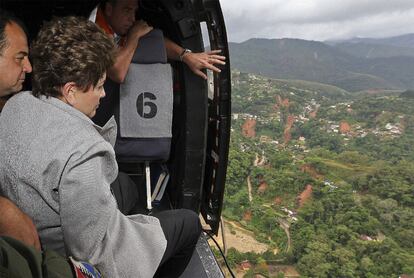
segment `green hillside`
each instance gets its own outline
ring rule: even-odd
[[[390,45],[386,45],[370,43],[358,43],[342,42],[334,46],[349,54],[356,57],[367,58],[385,58],[403,56],[414,57],[414,47],[403,47]]]
[[[341,47],[341,45],[330,45],[320,42],[295,39],[251,39],[242,43],[230,43],[230,51],[232,66],[244,72],[250,72],[277,79],[295,79],[313,81],[333,85],[352,92],[370,89],[405,89],[414,88],[414,62],[413,51],[405,47],[408,56],[393,56],[402,47],[386,46],[378,46],[379,50],[373,58],[362,57],[366,49],[357,44],[354,49]]]
[[[262,254],[244,253],[232,249],[228,252],[230,260],[234,265],[248,259],[255,267],[244,277],[253,277],[253,273],[261,273],[267,277],[280,277],[276,270],[281,264],[295,267],[303,277],[397,277],[402,274],[414,274],[414,147],[414,102],[410,92],[394,92],[386,94],[378,91],[353,94],[333,86],[308,81],[272,79],[258,75],[234,71],[232,76],[233,88],[233,115],[230,154],[223,215],[256,235],[256,239],[268,246],[268,251]]]
[[[252,39],[240,44],[230,43],[230,50],[232,66],[245,72],[251,72],[275,78],[286,79],[296,79],[314,81],[330,84],[335,80],[348,74],[347,68],[350,64],[351,56],[345,53],[340,52],[331,47],[319,42],[308,41],[293,39],[268,40],[264,39]]]
[[[275,79],[273,80],[272,80],[276,85],[278,81],[281,85],[285,85],[291,88],[301,88],[305,90],[313,92],[320,95],[330,96],[334,97],[343,96],[349,96],[350,93],[347,91],[338,87],[332,85],[315,82],[302,80],[293,80],[279,79]]]

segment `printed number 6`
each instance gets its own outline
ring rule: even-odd
[[[138,113],[141,117],[149,119],[155,117],[157,113],[157,107],[155,103],[150,101],[145,101],[144,103],[144,100],[148,99],[153,101],[156,100],[156,96],[153,94],[149,92],[145,92],[143,93],[142,93],[138,96],[136,104]],[[146,110],[145,107],[149,107],[149,112],[147,108]]]

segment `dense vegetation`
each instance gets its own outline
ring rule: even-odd
[[[366,94],[351,95],[340,89],[319,84],[296,81],[271,80],[257,76],[235,72],[233,78],[233,123],[224,212],[225,217],[238,222],[246,228],[255,232],[258,240],[268,244],[270,250],[263,254],[241,254],[234,250],[229,251],[230,262],[235,264],[247,259],[257,266],[256,272],[270,275],[266,265],[293,264],[303,277],[397,277],[402,274],[414,274],[414,100],[409,92],[402,93]],[[252,184],[249,195],[247,179]],[[255,121],[250,127],[245,123],[249,121]]]

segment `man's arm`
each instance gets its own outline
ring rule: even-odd
[[[125,41],[125,45],[118,47],[118,51],[116,59],[114,65],[109,69],[107,73],[109,78],[118,83],[122,83],[123,82],[128,71],[129,66],[133,57],[136,48],[137,48],[140,38],[149,32],[154,28],[150,26],[144,21],[140,20],[141,21],[136,21],[129,31]]]
[[[19,240],[30,246],[34,246],[37,250],[41,249],[39,238],[36,228],[29,216],[22,212],[16,205],[6,198],[0,196],[0,210],[1,214],[0,221],[0,236],[8,236]]]
[[[117,57],[113,66],[107,72],[109,78],[118,83],[124,82],[131,61],[139,42],[139,39],[153,29],[153,27],[149,26],[145,21],[141,20],[135,23],[128,33],[126,40],[125,45],[119,47]],[[211,51],[198,53],[187,53],[182,56],[182,61],[197,75],[207,80],[206,74],[202,72],[202,69],[209,69],[218,72],[222,71],[214,65],[225,65],[225,56],[218,55],[222,50],[215,50]],[[169,59],[180,61],[180,56],[183,52],[184,48],[167,38],[165,38],[165,43],[167,55]]]
[[[225,65],[225,56],[218,55],[222,50],[214,50],[212,51],[197,53],[185,53],[182,57],[182,61],[197,75],[207,80],[206,74],[201,69],[209,69],[215,72],[221,72],[221,70],[214,65]],[[168,58],[170,59],[179,61],[184,50],[185,49],[178,45],[174,42],[167,38],[165,38],[165,42],[167,54]]]

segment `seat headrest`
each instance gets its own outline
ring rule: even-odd
[[[136,50],[132,59],[132,63],[141,64],[167,63],[167,57],[163,33],[160,29],[154,29],[144,36],[140,38]]]

